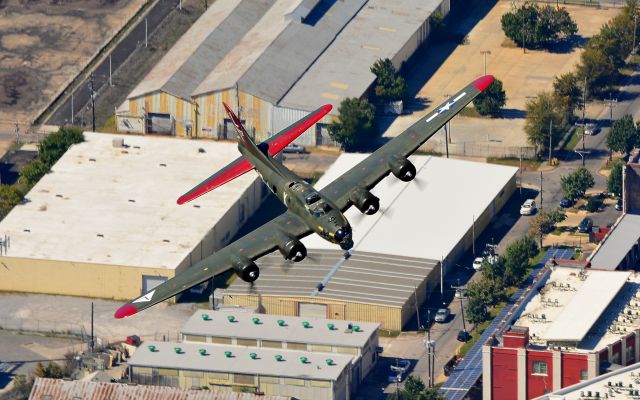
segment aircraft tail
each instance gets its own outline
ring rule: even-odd
[[[243,148],[252,154],[260,157],[264,156],[256,144],[246,131],[244,127],[238,118],[233,112],[227,104],[223,102],[223,105],[229,117],[232,121],[237,132],[238,136],[238,146]]]

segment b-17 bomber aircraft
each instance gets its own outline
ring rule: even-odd
[[[238,133],[238,146],[241,156],[179,198],[177,204],[184,204],[255,168],[264,182],[288,209],[284,213],[144,294],[119,308],[115,313],[116,318],[127,317],[176,295],[232,268],[243,281],[253,282],[259,278],[259,268],[254,261],[277,248],[285,259],[298,262],[306,257],[307,251],[300,239],[314,232],[348,252],[354,245],[351,227],[343,212],[353,205],[364,214],[373,215],[380,209],[379,199],[369,191],[391,172],[399,180],[406,182],[413,180],[416,175],[416,168],[407,158],[494,81],[493,76],[487,75],[479,78],[457,93],[395,138],[386,143],[365,159],[321,190],[317,190],[274,158],[276,154],[312,126],[331,110],[331,105],[325,105],[262,143],[256,144],[247,133],[239,120],[226,104],[223,104]]]

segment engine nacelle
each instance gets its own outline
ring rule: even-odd
[[[416,175],[416,169],[414,165],[406,158],[402,157],[395,157],[390,160],[388,164],[390,169],[394,176],[404,182],[408,182],[414,179]]]
[[[240,256],[241,257],[236,257],[233,263],[233,268],[236,274],[242,279],[246,282],[252,283],[258,279],[260,273],[258,267],[253,261],[246,257]]]
[[[280,244],[279,243],[278,248],[285,259],[297,262],[301,261],[305,258],[307,254],[307,250],[305,246],[298,240],[294,238],[289,238]]]
[[[380,199],[367,190],[361,187],[358,187],[352,191],[350,195],[350,200],[358,209],[361,212],[368,215],[373,215],[379,210],[380,206]]]

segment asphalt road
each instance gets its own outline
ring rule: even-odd
[[[115,73],[116,69],[122,64],[137,47],[145,45],[145,19],[147,20],[147,33],[150,37],[152,33],[178,4],[177,0],[160,0],[148,13],[146,17],[141,19],[138,23],[129,33],[126,37],[121,40],[111,52],[111,73]],[[45,121],[49,124],[60,125],[67,123],[72,123],[79,124],[80,120],[81,109],[90,102],[89,78],[86,78],[73,94]],[[107,57],[94,69],[94,91],[99,92],[102,87],[109,84],[110,59]],[[73,99],[73,109],[74,121],[71,121],[72,109],[72,97]]]

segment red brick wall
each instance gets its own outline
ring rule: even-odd
[[[510,400],[517,399],[517,349],[492,348],[492,370],[491,372],[492,396],[494,400]]]
[[[563,388],[578,383],[581,377],[581,370],[588,370],[588,358],[586,354],[561,354],[562,375],[561,386]]]
[[[527,399],[531,399],[542,395],[553,390],[553,370],[552,353],[549,351],[527,351]],[[547,375],[533,374],[533,363],[536,361],[544,361],[547,365]]]

